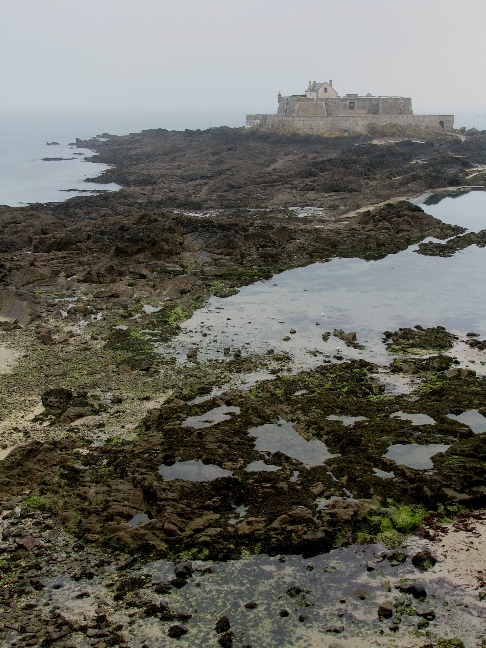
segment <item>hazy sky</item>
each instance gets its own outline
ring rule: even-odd
[[[0,0],[0,108],[121,108],[229,110],[248,112],[276,112],[278,90],[285,94],[303,94],[309,80],[331,80],[339,93],[390,94],[412,97],[415,110],[485,110],[486,104],[486,0]]]

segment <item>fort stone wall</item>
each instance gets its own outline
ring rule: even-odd
[[[317,98],[313,99],[299,95],[279,96],[277,116],[314,116],[379,115],[413,115],[411,99],[402,97],[361,97],[357,95],[347,95],[342,97]]]
[[[278,110],[276,115],[266,114],[247,115],[246,127],[258,127],[276,130],[298,131],[326,135],[371,134],[378,133],[410,136],[431,133],[439,133],[453,130],[454,115],[413,115],[411,98],[394,96],[374,96],[370,94],[363,96],[355,94],[338,95],[332,86],[332,81],[317,84],[310,81],[305,94],[285,96],[278,94]]]
[[[374,132],[385,132],[396,133],[397,129],[412,133],[440,133],[453,130],[454,115],[448,115],[369,115],[354,115],[317,116],[298,114],[294,116],[285,116],[265,114],[247,115],[246,126],[290,131],[297,130],[302,132],[329,136],[338,135],[361,134],[370,134]]]

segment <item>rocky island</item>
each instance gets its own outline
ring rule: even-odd
[[[405,554],[401,544],[408,536],[429,541],[445,536],[451,520],[463,534],[484,533],[486,429],[475,432],[459,418],[464,411],[486,416],[486,377],[463,367],[452,351],[458,337],[443,327],[402,327],[382,334],[393,361],[387,367],[346,353],[363,347],[353,330],[322,330],[322,343],[336,337],[341,345],[309,370],[293,370],[291,355],[269,348],[262,354],[236,346],[222,348],[221,357],[203,360],[196,345],[181,349],[183,361],[159,350],[176,339],[184,322],[212,296],[226,298],[245,286],[290,269],[338,258],[378,260],[419,243],[418,254],[445,256],[486,241],[485,232],[471,233],[430,216],[412,200],[421,194],[470,191],[486,185],[486,134],[450,132],[417,139],[363,134],[329,137],[294,132],[225,128],[173,133],[162,129],[75,142],[111,166],[96,182],[122,184],[121,191],[20,208],[0,207],[0,511],[0,555],[4,596],[0,610],[0,639],[6,645],[106,646],[181,645],[248,645],[243,638],[261,600],[239,600],[247,620],[235,630],[230,610],[213,590],[217,611],[197,612],[198,603],[181,603],[182,592],[204,590],[217,563],[272,556],[303,556],[309,574],[327,551],[381,544],[382,554],[369,556],[362,571],[372,584],[351,590],[356,605],[372,595],[374,624],[366,631],[379,642],[383,628],[389,645],[453,647],[465,644],[444,634],[439,613],[426,604],[426,592],[416,579],[397,582],[404,564],[422,577],[438,560],[428,548]],[[291,582],[279,592],[280,624],[293,614],[304,642],[314,609],[304,588]],[[355,645],[351,619],[344,614],[319,626],[320,646]],[[437,450],[415,467],[394,460],[389,449],[408,444]],[[473,331],[462,341],[484,365],[485,342]],[[472,566],[476,600],[486,597],[485,565]],[[386,391],[382,373],[408,381],[409,391]],[[202,616],[212,628],[208,639],[195,639]],[[154,576],[153,564],[171,565],[172,572]],[[257,370],[267,375],[265,380],[249,379]],[[414,423],[413,416],[426,416],[426,425]],[[406,616],[416,624],[404,630]]]

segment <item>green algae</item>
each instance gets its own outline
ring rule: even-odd
[[[451,348],[458,337],[453,334],[448,332],[444,327],[440,326],[425,328],[417,324],[414,329],[405,327],[393,332],[387,331],[384,332],[384,340],[390,353],[395,354],[403,354],[412,353],[416,350],[447,350]]]
[[[45,497],[37,495],[31,495],[22,501],[22,508],[25,509],[44,511],[48,509],[49,505]]]
[[[415,388],[413,402],[408,395],[383,395],[377,380],[377,366],[362,360],[322,365],[313,370],[275,376],[274,380],[260,382],[245,393],[229,391],[201,403],[189,403],[197,395],[204,395],[239,371],[248,371],[257,366],[277,366],[275,354],[214,362],[183,364],[174,372],[172,367],[160,365],[159,381],[174,392],[171,397],[148,415],[131,436],[115,434],[112,442],[83,458],[84,469],[76,468],[79,440],[67,442],[65,450],[45,444],[40,455],[48,462],[51,479],[38,490],[41,497],[59,500],[59,512],[66,525],[83,541],[152,555],[176,557],[181,551],[193,557],[228,559],[254,553],[302,552],[308,556],[356,541],[379,541],[392,548],[419,525],[426,511],[448,510],[455,498],[444,493],[443,486],[474,499],[484,474],[486,435],[457,441],[461,425],[445,416],[452,411],[486,407],[485,380],[471,374],[449,378],[442,369],[446,362],[430,363],[423,375],[430,388]],[[281,419],[289,421],[304,439],[320,439],[337,456],[310,470],[281,452],[274,453],[272,461],[281,471],[261,474],[244,472],[244,466],[262,457],[254,448],[248,429]],[[421,413],[440,421],[443,442],[452,444],[447,453],[434,457],[434,472],[430,474],[399,466],[384,457],[390,443],[437,443],[431,426],[416,426],[391,415],[398,411]],[[157,476],[158,465],[196,459],[232,470],[234,476],[197,485],[188,482],[166,483]],[[190,416],[201,416],[212,408],[223,405],[238,407],[242,413],[203,432],[187,428],[181,434],[181,423]],[[123,509],[115,508],[125,501],[131,503],[126,516],[146,509],[153,520],[134,529],[128,527]],[[257,521],[246,526],[244,522],[230,523],[235,506],[246,505],[248,518]],[[326,419],[329,415],[362,416],[367,418],[345,428],[339,421]],[[210,525],[184,532],[186,526],[209,514],[214,516]],[[143,338],[121,330],[122,340],[143,344],[142,354],[146,348]],[[296,507],[308,509],[310,517],[286,520]],[[316,493],[334,503],[317,512]],[[387,480],[375,475],[372,468],[394,472],[396,478]],[[165,531],[163,525],[168,520],[175,530]],[[123,353],[118,349],[105,349],[104,354]],[[297,482],[288,481],[297,470],[299,474]],[[13,474],[22,489],[22,476]],[[355,501],[347,502],[347,493],[351,493]],[[35,459],[26,455],[26,466]]]
[[[132,369],[138,370],[150,368],[159,362],[159,356],[154,352],[153,345],[149,342],[137,331],[118,329],[113,329],[108,333],[105,348],[113,353],[113,358],[116,364],[121,365],[126,365]]]
[[[426,509],[422,506],[404,505],[397,506],[391,506],[391,520],[395,528],[399,531],[404,533],[408,533],[420,526],[427,513]]]

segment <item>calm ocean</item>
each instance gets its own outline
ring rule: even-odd
[[[27,110],[14,112],[0,111],[0,204],[16,206],[34,202],[45,202],[62,201],[89,189],[116,189],[118,185],[100,185],[84,182],[85,178],[98,176],[107,166],[87,163],[84,158],[93,152],[69,147],[69,143],[78,138],[88,138],[105,132],[121,135],[152,128],[165,128],[169,130],[200,129],[224,125],[231,126],[243,126],[245,122],[245,112],[176,112],[125,110],[101,111],[42,111]],[[456,113],[455,127],[463,126],[486,129],[486,111],[470,113]],[[45,157],[70,158],[59,161],[42,161]],[[45,143],[53,141],[59,142],[59,146],[50,146]]]
[[[85,178],[98,176],[107,166],[85,162],[84,156],[94,155],[91,151],[73,148],[68,145],[77,138],[88,138],[105,132],[120,135],[152,128],[165,128],[169,130],[200,129],[223,125],[232,126],[243,126],[245,122],[245,113],[219,112],[198,113],[142,111],[55,111],[0,111],[0,204],[14,206],[35,202],[63,201],[88,189],[116,189],[118,185],[102,185],[84,182]],[[45,157],[72,158],[60,161],[42,161]],[[59,142],[59,146],[47,145],[51,141]]]

